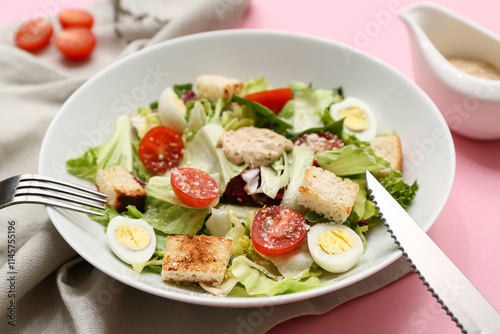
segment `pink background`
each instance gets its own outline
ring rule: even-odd
[[[500,141],[483,142],[470,140],[454,135],[457,158],[455,182],[449,199],[442,213],[430,230],[429,235],[469,278],[496,308],[500,310],[500,269],[500,232],[498,208],[500,204]],[[324,0],[293,1],[288,0],[250,0],[250,4],[240,28],[264,28],[299,32],[327,38],[352,45],[385,61],[412,79],[412,72],[408,33],[401,20],[388,10],[393,8],[400,9],[420,1],[402,0],[354,0],[350,1]],[[271,330],[270,334],[306,332],[386,333],[461,333],[456,326],[439,306],[415,274],[411,274],[378,291],[349,302],[323,315],[299,317],[280,324]],[[0,5],[0,24],[27,18],[43,10],[51,14],[64,7],[83,7],[98,0],[1,0]],[[498,18],[500,11],[500,1],[494,0],[458,1],[440,0],[436,2],[477,22],[495,33],[500,35],[500,25]],[[364,30],[371,27],[379,27],[376,35],[367,41],[360,37]],[[232,0],[213,0],[231,4]]]

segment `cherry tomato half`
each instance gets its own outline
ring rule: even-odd
[[[287,102],[292,99],[293,91],[289,88],[277,88],[279,89],[274,89],[252,93],[245,96],[246,99],[259,103],[273,111],[276,114],[278,114]]]
[[[181,135],[171,128],[163,126],[156,126],[148,131],[141,140],[139,144],[138,153],[140,159],[147,169],[159,173],[163,173],[176,166],[182,156],[184,145]]]
[[[280,205],[265,207],[259,210],[252,223],[251,232],[252,241],[255,248],[259,253],[266,255],[277,255],[289,252],[298,247],[305,237],[307,233],[308,226],[304,217],[299,213],[287,207]]]
[[[91,54],[94,49],[96,43],[96,39],[94,35],[91,30],[84,28],[69,28],[64,30],[63,30],[56,35],[54,43],[58,50],[65,56],[70,59],[75,60],[82,60],[87,58]]]
[[[36,51],[46,47],[49,43],[53,33],[53,27],[51,23],[46,20],[42,19],[34,19],[27,22],[20,26],[15,35],[14,39],[15,45],[27,51]]]
[[[93,16],[90,12],[80,9],[64,9],[60,11],[58,16],[60,24],[64,28],[76,27],[80,27],[89,29],[92,27],[94,20]]]
[[[176,196],[184,203],[189,206],[199,208],[209,206],[219,195],[219,190],[216,181],[207,173],[199,169],[193,168],[177,168],[171,171],[171,185]]]

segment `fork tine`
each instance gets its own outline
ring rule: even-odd
[[[21,174],[18,182],[27,181],[38,181],[57,184],[60,185],[79,190],[83,192],[95,195],[106,199],[106,195],[79,185],[65,181],[52,177],[48,176],[44,176],[36,174]]]
[[[23,196],[38,196],[46,198],[51,198],[69,202],[94,208],[102,210],[106,208],[102,205],[103,204],[99,205],[94,202],[81,198],[74,197],[70,195],[70,196],[66,195],[62,195],[56,192],[53,192],[40,189],[32,188],[24,188],[16,190],[14,197]]]
[[[51,206],[58,207],[75,211],[91,215],[104,216],[104,213],[85,208],[80,206],[71,204],[67,202],[63,202],[46,198],[35,196],[31,196],[27,195],[29,196],[17,197],[15,202],[19,203],[23,203],[40,204]]]
[[[101,193],[73,183],[57,179],[57,178],[35,174],[24,174],[15,176],[0,182],[1,191],[8,196],[0,196],[1,204],[1,208],[14,204],[27,203],[40,204],[68,209],[93,215],[101,216],[105,215],[100,211],[95,211],[91,209],[105,210],[105,205],[107,196]]]
[[[84,192],[78,189],[73,190],[74,188],[67,189],[67,187],[47,182],[33,181],[24,180],[19,183],[16,189],[31,189],[29,190],[38,189],[43,189],[55,191],[59,193],[63,193],[94,201],[101,203],[107,203],[106,199],[99,193],[101,196],[97,197],[94,195],[90,195],[88,191]],[[52,192],[47,192],[43,195],[49,196]],[[20,191],[16,193],[21,193]]]

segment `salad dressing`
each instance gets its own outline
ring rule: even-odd
[[[217,143],[217,147],[222,147],[225,155],[229,161],[237,165],[244,163],[249,165],[251,169],[262,166],[267,166],[282,156],[284,151],[291,151],[293,148],[293,142],[281,135],[269,129],[252,127],[244,127],[234,131],[229,131],[222,134],[219,138]]]
[[[478,60],[455,57],[446,58],[453,66],[462,71],[468,74],[479,78],[493,80],[500,80],[500,70],[493,66],[492,64]]]

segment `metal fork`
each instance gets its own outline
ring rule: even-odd
[[[65,181],[56,178],[34,174],[23,174],[8,178],[0,182],[0,209],[16,204],[27,203],[41,204],[51,206],[58,207],[98,216],[103,216],[102,212],[93,210],[88,208],[104,210],[107,196],[96,191]]]

